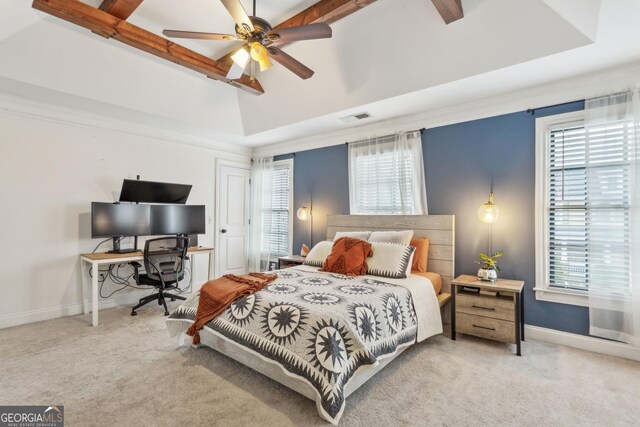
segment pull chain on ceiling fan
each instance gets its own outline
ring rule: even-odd
[[[274,43],[291,43],[296,41],[328,38],[332,38],[332,31],[329,25],[325,23],[320,23],[277,29],[273,29],[269,23],[256,15],[256,0],[253,0],[253,16],[248,16],[239,0],[220,0],[223,5],[236,23],[235,28],[236,35],[172,30],[163,30],[164,35],[174,38],[201,39],[231,41],[242,41],[243,45],[231,56],[233,63],[226,77],[231,80],[240,79],[251,59],[259,65],[261,73],[272,66],[270,58],[275,61],[303,79],[307,79],[314,75],[313,71],[274,45]]]

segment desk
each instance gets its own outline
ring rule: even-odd
[[[82,288],[84,313],[86,314],[89,310],[85,293],[88,286],[87,279],[89,276],[89,268],[93,269],[93,276],[91,282],[91,296],[92,302],[91,306],[92,318],[92,325],[97,327],[98,323],[99,297],[98,283],[99,276],[98,271],[100,265],[109,264],[108,265],[129,263],[133,261],[143,261],[143,252],[141,251],[124,254],[104,253],[89,253],[80,255],[82,271]],[[209,254],[208,261],[208,280],[211,280],[211,271],[213,264],[213,257],[214,249],[206,247],[192,247],[188,249],[188,255],[191,255],[191,275],[190,282],[192,285],[195,260],[195,255],[202,254]]]

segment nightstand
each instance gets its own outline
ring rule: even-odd
[[[451,338],[455,341],[457,332],[514,344],[517,348],[517,355],[521,356],[521,343],[524,339],[524,313],[523,290],[524,282],[519,280],[499,279],[495,282],[483,281],[474,276],[462,275],[451,281],[452,306],[451,323]]]
[[[288,256],[279,257],[278,260],[278,269],[282,269],[294,266],[303,264],[304,260],[305,262],[306,257],[298,255],[290,255]]]

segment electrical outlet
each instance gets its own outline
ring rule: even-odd
[[[100,282],[104,282],[106,278],[106,273],[104,272],[99,272],[99,274],[98,278]]]

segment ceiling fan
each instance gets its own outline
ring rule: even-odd
[[[233,63],[226,77],[231,80],[240,78],[251,59],[258,63],[261,71],[265,71],[271,67],[271,58],[303,79],[309,79],[315,72],[281,50],[273,43],[289,43],[297,41],[328,38],[332,38],[332,30],[327,23],[317,23],[280,29],[275,29],[265,20],[256,16],[256,0],[253,1],[253,16],[248,16],[239,0],[220,0],[236,23],[235,29],[236,35],[213,33],[170,30],[163,30],[163,34],[169,37],[177,38],[219,40],[228,41],[241,41],[245,43],[231,56]]]

